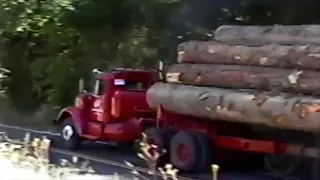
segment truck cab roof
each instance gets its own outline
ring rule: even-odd
[[[96,79],[105,80],[114,80],[128,82],[126,83],[133,82],[139,82],[149,86],[158,80],[159,78],[156,70],[149,69],[149,70],[140,69],[128,68],[114,68],[107,72],[101,72],[97,70],[94,70],[95,76]]]
[[[115,68],[108,72],[100,72],[95,74],[95,78],[98,79],[120,79],[138,81],[147,81],[149,82],[157,78],[157,72],[154,70],[135,69],[133,68]]]

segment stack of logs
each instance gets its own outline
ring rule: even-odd
[[[210,41],[191,41],[180,44],[178,48],[178,63],[171,66],[166,70],[167,83],[158,83],[152,86],[147,93],[147,101],[150,106],[155,107],[161,104],[164,109],[180,114],[211,119],[212,121],[219,120],[247,123],[256,123],[278,128],[315,132],[320,132],[320,29],[320,25],[262,26],[232,26],[222,25],[214,33],[214,39]]]

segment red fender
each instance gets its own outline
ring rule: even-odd
[[[81,115],[81,110],[75,107],[67,107],[63,109],[62,109],[58,115],[55,121],[55,124],[58,125],[64,121],[67,118],[71,117],[73,120],[75,126],[79,134],[84,134],[85,125],[86,125],[84,120]]]

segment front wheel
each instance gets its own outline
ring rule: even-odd
[[[76,149],[80,148],[81,143],[81,139],[74,125],[72,118],[68,118],[63,121],[60,126],[60,131],[63,142],[63,145],[68,149],[72,150],[76,150]]]

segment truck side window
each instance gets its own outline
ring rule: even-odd
[[[104,91],[104,85],[102,80],[97,80],[99,79],[95,80],[94,94],[97,95],[103,95]]]
[[[127,80],[126,87],[128,90],[138,91],[142,91],[147,90],[148,86],[148,84],[140,82],[128,81]]]

